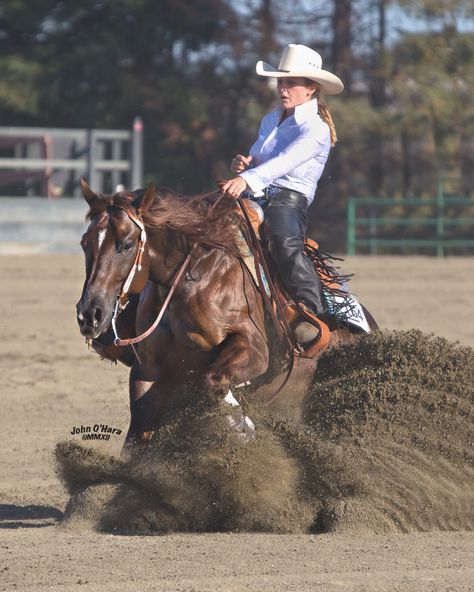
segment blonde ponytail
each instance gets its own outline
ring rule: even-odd
[[[331,145],[334,146],[337,141],[337,135],[334,123],[328,106],[324,103],[320,101],[318,96],[318,111],[321,118],[326,122],[329,127],[330,133]]]
[[[335,125],[332,118],[329,108],[325,102],[320,99],[321,87],[318,83],[309,79],[305,79],[307,86],[314,89],[315,91],[312,98],[316,98],[318,102],[318,112],[321,118],[328,126],[330,131],[330,135],[331,145],[334,146],[338,140]]]

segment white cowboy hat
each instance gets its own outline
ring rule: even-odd
[[[342,81],[335,75],[328,71],[322,69],[322,58],[317,52],[306,46],[298,44],[289,44],[284,51],[277,70],[266,62],[259,61],[256,66],[256,73],[261,76],[272,77],[303,77],[318,82],[326,94],[339,94],[344,88]]]

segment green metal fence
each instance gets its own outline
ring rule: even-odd
[[[402,199],[367,197],[349,199],[347,211],[347,251],[350,256],[359,253],[379,254],[384,253],[428,253],[443,256],[447,254],[474,253],[474,199],[449,195],[447,197],[440,182],[437,198],[406,198]]]

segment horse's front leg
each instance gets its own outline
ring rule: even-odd
[[[125,441],[125,448],[136,451],[142,450],[148,443],[151,438],[166,407],[173,395],[174,390],[169,381],[165,380],[158,367],[148,368],[142,364],[134,364],[130,373],[129,385],[130,401],[130,412],[131,416],[129,429]]]
[[[138,359],[135,359],[130,372],[129,381],[130,410],[131,416],[130,425],[125,442],[125,448],[139,450],[146,446],[153,434],[162,413],[173,393],[166,370],[168,353],[172,347],[172,338],[167,326],[165,318],[158,329],[137,345]],[[141,295],[137,313],[137,333],[143,333],[153,322],[156,316],[160,301],[157,287],[149,281]]]
[[[236,385],[252,379],[262,374],[267,370],[269,359],[268,346],[263,336],[244,335],[239,333],[233,333],[228,336],[220,346],[220,351],[206,373],[206,383],[213,388],[226,392],[230,385]]]

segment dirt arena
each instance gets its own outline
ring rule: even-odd
[[[217,509],[230,532],[212,532],[202,517],[202,533],[190,533],[186,513],[196,506],[184,499],[177,528],[170,522],[163,536],[146,536],[165,515],[152,512],[136,514],[136,509],[151,501],[139,488],[141,475],[122,497],[111,498],[112,492],[98,485],[89,500],[76,496],[67,521],[62,520],[70,494],[57,472],[55,446],[82,443],[81,427],[95,426],[110,438],[88,443],[93,454],[118,455],[128,423],[127,369],[104,362],[87,350],[75,323],[75,308],[84,278],[81,255],[0,256],[1,290],[1,363],[3,371],[0,459],[0,590],[122,591],[355,591],[474,591],[474,472],[472,461],[474,326],[470,293],[473,258],[349,257],[342,265],[343,271],[356,273],[351,286],[384,329],[401,331],[331,358],[325,363],[321,386],[314,389],[314,405],[308,409],[310,427],[323,435],[317,453],[334,454],[337,461],[320,466],[328,482],[320,486],[332,491],[323,501],[310,482],[296,493],[280,486],[280,506],[271,507],[273,514],[259,515],[258,500],[247,498],[238,520],[223,511],[223,506],[239,508],[232,490]],[[319,518],[331,532],[316,535],[308,526],[313,506],[319,504]],[[363,422],[357,426],[349,395],[364,392]],[[97,531],[98,517],[106,500],[115,500],[104,521],[110,528]],[[289,453],[280,459],[287,476],[301,468]],[[93,456],[89,468],[83,458],[83,470],[96,470],[100,456]],[[351,369],[352,380],[337,367],[342,360]],[[326,501],[332,496],[338,499],[328,516]],[[339,432],[331,424],[331,414],[337,410]],[[236,478],[241,485],[247,476],[237,472]],[[268,437],[274,446],[275,427]],[[268,473],[278,466],[269,462]],[[337,480],[337,496],[331,489]]]

